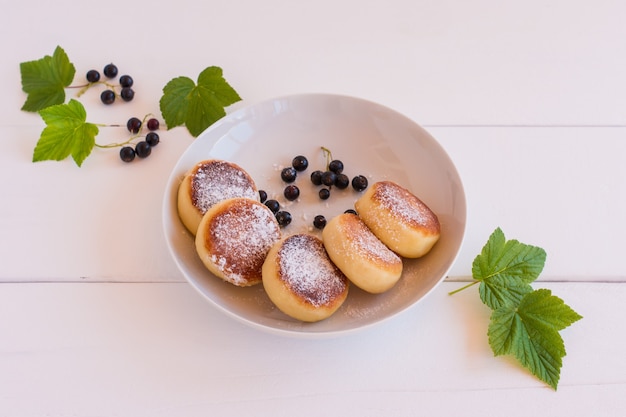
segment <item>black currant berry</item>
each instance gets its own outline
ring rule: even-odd
[[[96,70],[89,70],[86,75],[86,78],[88,82],[93,83],[98,82],[100,79],[100,73]]]
[[[337,188],[342,189],[344,189],[348,187],[350,183],[350,180],[348,176],[342,173],[338,173],[336,177],[335,184],[334,184]]]
[[[148,157],[151,153],[151,146],[145,141],[141,141],[137,143],[135,147],[135,151],[138,157],[143,158],[144,158]]]
[[[324,215],[318,215],[314,217],[313,224],[316,228],[321,230],[322,229],[326,226],[327,221]]]
[[[348,214],[352,214],[357,215],[357,214],[356,210],[352,209],[346,209],[344,213]]]
[[[295,168],[291,167],[285,167],[281,172],[281,176],[282,180],[288,183],[294,182],[297,176],[297,172]]]
[[[352,186],[355,190],[359,192],[364,190],[366,189],[368,185],[368,181],[366,177],[362,175],[357,175],[359,176],[355,176],[352,180]]]
[[[338,160],[332,160],[329,164],[328,169],[336,174],[340,174],[343,170],[344,169],[344,165],[342,161]]]
[[[306,170],[308,167],[308,160],[305,156],[301,155],[297,155],[292,161],[292,165],[296,170],[300,172]]]
[[[295,185],[288,185],[284,190],[284,196],[287,200],[292,201],[296,200],[299,196],[300,192],[299,188]]]
[[[122,161],[126,162],[130,162],[134,160],[136,155],[135,151],[132,147],[128,146],[125,146],[120,149],[120,157]]]
[[[108,105],[114,103],[115,99],[115,92],[111,90],[106,90],[101,93],[101,94],[100,98],[103,103]]]
[[[159,129],[159,120],[154,118],[152,118],[147,121],[147,128],[151,131],[155,131]]]
[[[280,207],[279,202],[276,200],[272,199],[264,201],[266,202],[263,203],[275,214],[279,211]]]
[[[117,66],[111,63],[106,65],[103,70],[104,75],[109,78],[114,78],[118,75],[118,70]]]
[[[311,173],[311,181],[314,185],[318,185],[318,186],[322,184],[322,178],[323,172],[319,170],[317,170]]]
[[[318,194],[320,199],[325,200],[327,200],[330,196],[330,190],[326,188],[323,188],[319,190]]]
[[[125,101],[128,102],[133,100],[135,94],[133,89],[129,87],[123,87],[120,93],[121,98]]]
[[[264,204],[268,197],[267,192],[263,190],[259,190],[259,194],[260,202]]]
[[[128,75],[122,75],[119,80],[120,85],[123,87],[130,87],[133,85],[134,81],[132,77]]]
[[[286,226],[291,223],[292,219],[292,215],[289,212],[285,211],[280,211],[275,214],[275,215],[279,225],[282,226]]]
[[[337,176],[334,172],[330,171],[327,171],[322,174],[321,183],[327,186],[331,186],[335,184],[336,176]]]
[[[160,141],[160,138],[158,134],[154,132],[150,132],[146,135],[145,140],[151,147],[157,146]]]
[[[142,123],[141,120],[136,117],[131,117],[127,122],[127,127],[128,131],[135,134],[139,132],[141,128]]]

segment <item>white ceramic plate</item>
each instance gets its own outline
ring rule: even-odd
[[[466,203],[463,187],[455,166],[441,146],[421,127],[401,114],[378,104],[351,97],[321,94],[306,94],[277,98],[237,110],[216,123],[200,135],[179,159],[167,183],[163,207],[163,217],[165,237],[173,258],[185,277],[198,292],[220,310],[241,321],[258,328],[284,334],[307,336],[333,335],[361,329],[388,319],[412,306],[422,299],[443,280],[456,258],[464,236],[466,220]],[[318,187],[312,185],[309,179],[311,171],[325,168],[326,161],[321,146],[329,148],[335,158],[344,161],[346,175],[351,177],[358,174],[366,175],[371,183],[385,179],[393,180],[409,189],[427,204],[438,215],[442,227],[440,240],[426,257],[415,260],[405,260],[402,279],[385,294],[371,295],[351,286],[347,301],[332,317],[318,323],[303,323],[290,318],[275,308],[260,285],[247,288],[240,288],[224,282],[207,271],[196,254],[192,235],[186,231],[177,214],[176,199],[178,185],[187,170],[201,160],[215,158],[236,162],[252,175],[258,187],[279,200],[293,216],[293,223],[283,229],[283,235],[299,232],[319,233],[312,225],[313,216],[322,214],[329,218],[351,207],[360,194],[350,188],[342,191],[334,189],[330,198],[322,202],[317,196]],[[280,168],[290,165],[293,156],[302,154],[309,159],[309,168],[300,175],[296,183],[301,188],[301,199],[290,204],[282,197],[283,184],[280,178]]]

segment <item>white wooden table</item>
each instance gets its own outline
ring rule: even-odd
[[[626,232],[626,5],[621,1],[390,1],[323,0],[312,3],[273,0],[144,2],[1,1],[0,30],[2,96],[0,117],[0,415],[12,417],[346,415],[373,416],[448,415],[493,416],[623,416],[626,412],[626,306],[626,269],[623,237]],[[425,300],[389,322],[343,337],[315,340],[280,337],[244,326],[213,308],[186,283],[168,253],[161,228],[161,202],[169,172],[193,138],[181,127],[162,133],[162,143],[149,159],[124,166],[115,152],[95,151],[79,169],[72,161],[31,163],[32,151],[44,125],[39,116],[19,111],[25,98],[20,85],[19,63],[52,54],[57,44],[65,49],[80,75],[111,62],[135,77],[136,100],[124,106],[103,109],[95,95],[85,99],[94,122],[124,123],[129,116],[159,113],[158,103],[164,83],[181,74],[193,78],[208,65],[218,65],[243,99],[228,111],[277,96],[313,92],[346,94],[374,101],[397,110],[424,126],[446,148],[463,178],[469,210],[465,243],[445,282]],[[547,265],[536,285],[551,289],[585,318],[562,332],[568,352],[556,393],[507,357],[493,357],[486,336],[489,314],[474,289],[449,297],[448,293],[470,280],[472,260],[498,225],[509,237],[547,249]],[[102,135],[122,135],[120,129],[108,128]]]

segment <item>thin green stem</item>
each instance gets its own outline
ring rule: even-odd
[[[326,158],[326,171],[330,170],[329,169],[330,162],[332,161],[332,152],[327,148],[323,146],[321,148]]]
[[[94,146],[100,148],[111,148],[122,147],[126,145],[131,144],[134,140],[144,136],[142,133],[142,129],[148,119],[155,116],[151,113],[147,113],[144,117],[141,123],[140,129],[138,133],[133,135],[127,140],[123,142],[117,143],[113,143],[102,145],[95,142]],[[97,126],[102,127],[124,127],[119,124],[96,124]]]
[[[91,82],[86,84],[78,85],[71,85],[65,88],[72,89],[78,88],[80,89],[76,95],[76,97],[80,97],[90,88],[95,85],[99,84],[104,85],[115,92],[116,92],[117,85],[112,84],[105,81],[98,81],[94,82]]]
[[[458,289],[448,293],[450,294],[448,295],[453,295],[466,289],[470,287],[479,283],[481,281],[474,281]]]

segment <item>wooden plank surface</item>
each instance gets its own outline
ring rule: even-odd
[[[449,297],[448,292],[459,287],[459,283],[446,283],[413,308],[383,324],[343,337],[314,340],[278,336],[247,327],[212,308],[185,283],[133,284],[4,283],[0,292],[0,399],[0,415],[103,416],[240,415],[254,411],[254,415],[315,415],[331,409],[333,414],[381,415],[452,414],[461,407],[468,416],[525,416],[531,414],[557,416],[588,415],[619,416],[626,410],[626,361],[618,360],[626,348],[621,308],[626,292],[625,284],[545,283],[540,287],[550,289],[585,317],[562,332],[567,350],[558,391],[553,392],[508,357],[493,357],[487,341],[488,309],[480,303],[476,287]]]

